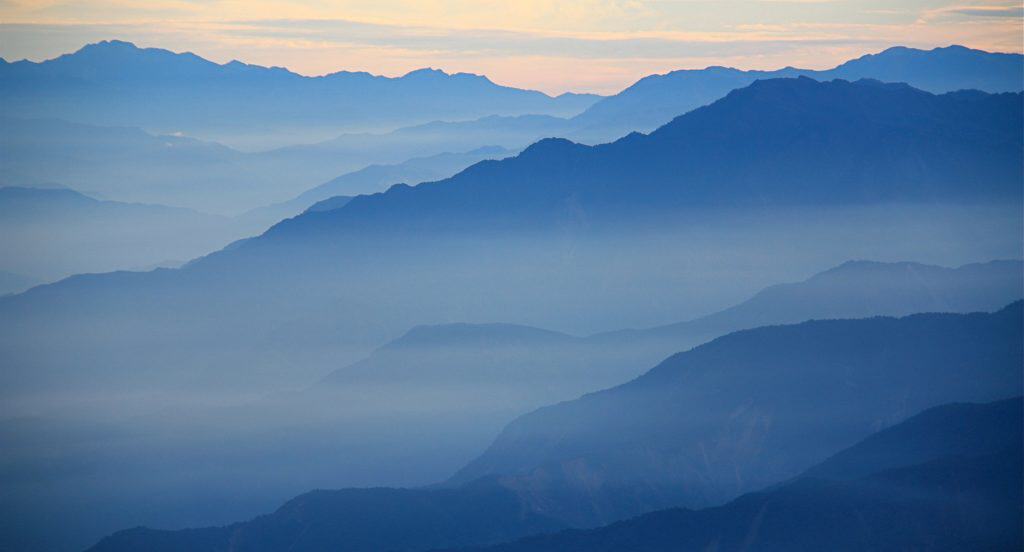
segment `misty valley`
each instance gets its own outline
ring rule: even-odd
[[[0,551],[386,552],[924,550],[1018,550],[1024,548],[1024,55],[953,46],[925,49],[893,46],[825,68],[753,70],[714,66],[649,75],[613,94],[544,92],[502,85],[483,75],[423,68],[393,78],[349,69],[320,76],[103,39],[45,61],[0,61]]]

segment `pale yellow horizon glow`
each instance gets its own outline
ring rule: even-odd
[[[310,76],[342,70],[359,70],[392,76],[423,67],[483,74],[500,83],[557,94],[568,91],[614,93],[647,74],[720,64],[746,69],[772,69],[788,65],[824,69],[854,57],[896,45],[927,48],[957,44],[991,51],[1022,52],[1024,10],[1018,1],[904,0],[898,4],[872,0],[524,0],[503,2],[480,0],[283,1],[279,0],[161,0],[137,2],[122,0],[0,0],[0,55],[8,60],[52,58],[101,39],[122,39],[144,46],[191,52],[220,63],[236,59],[248,63],[282,67]]]

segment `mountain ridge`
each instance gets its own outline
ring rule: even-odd
[[[722,506],[701,510],[678,508],[654,512],[591,530],[568,530],[488,547],[461,548],[461,552],[539,552],[612,551],[626,547],[636,552],[657,552],[713,546],[719,550],[810,550],[827,541],[831,549],[858,550],[900,546],[931,549],[1018,548],[1022,539],[1017,520],[1021,512],[1020,479],[1021,448],[1021,398],[983,404],[957,403],[934,407],[870,436],[791,480],[743,496]],[[841,470],[827,468],[840,459]]]
[[[489,475],[503,477],[507,485],[535,495],[531,499],[547,514],[580,526],[635,515],[639,504],[713,505],[774,481],[788,479],[811,466],[794,466],[796,450],[818,462],[828,457],[823,448],[841,449],[900,419],[908,408],[916,411],[955,400],[988,401],[1009,397],[1022,384],[1018,367],[1023,361],[1021,300],[991,314],[919,314],[898,318],[816,321],[738,331],[673,356],[628,383],[535,411],[509,424],[488,450],[449,480],[452,485]],[[931,373],[927,389],[914,384],[923,373]],[[685,422],[700,414],[700,425]],[[591,503],[578,502],[580,496],[591,496]],[[763,469],[776,475],[765,480]],[[800,413],[817,412],[811,419]],[[932,342],[940,334],[945,343]],[[802,382],[788,388],[784,382]]]
[[[760,80],[747,88],[733,91],[720,101],[681,116],[648,135],[634,133],[609,144],[588,147],[559,137],[539,140],[514,157],[497,162],[480,162],[451,178],[356,199],[337,213],[333,231],[330,216],[317,217],[317,232],[340,231],[348,216],[368,222],[380,213],[376,206],[389,199],[397,215],[389,220],[376,219],[394,229],[412,230],[416,214],[435,227],[452,226],[458,222],[440,209],[472,201],[477,221],[489,216],[503,224],[514,224],[515,208],[503,196],[515,193],[521,204],[558,201],[559,194],[572,195],[590,217],[635,215],[624,201],[643,196],[650,210],[706,205],[755,205],[774,201],[810,204],[836,202],[933,201],[952,200],[964,193],[959,182],[969,175],[921,149],[924,143],[902,134],[909,125],[928,125],[929,149],[936,148],[955,127],[962,133],[975,133],[960,126],[992,125],[991,147],[977,155],[1005,157],[988,165],[999,168],[989,181],[999,183],[985,192],[974,187],[970,193],[976,201],[1002,196],[1019,200],[1018,147],[1012,144],[1021,141],[1015,121],[1020,118],[1020,94],[987,96],[975,119],[961,111],[966,106],[980,107],[976,102],[964,103],[954,95],[934,95],[902,85],[884,85],[865,81],[820,83],[809,78]],[[783,163],[836,183],[829,189],[809,187],[804,180],[792,176],[768,182],[764,175]],[[856,140],[849,148],[876,148],[880,158],[870,163],[860,155],[831,153],[822,148],[821,140]],[[747,155],[742,169],[725,162],[725,155],[740,155],[729,147],[740,147],[732,136],[748,137],[753,125],[773,131],[741,146]],[[290,231],[306,220],[295,218],[273,227],[263,236],[269,240]],[[811,143],[792,143],[812,125],[826,127]],[[641,181],[627,197],[610,196],[623,181]],[[474,181],[488,184],[472,188],[473,197],[452,197]],[[529,189],[514,186],[526,176],[538,179]],[[807,154],[803,144],[814,152],[803,166],[792,157]],[[933,157],[926,176],[920,172],[923,155]],[[825,115],[840,104],[852,104],[853,110]],[[732,129],[714,127],[724,121],[744,121]],[[872,172],[874,162],[892,172],[883,175]],[[884,108],[886,117],[868,114],[869,108]],[[846,124],[866,123],[864,130],[851,131]],[[779,152],[771,143],[791,142]],[[559,211],[544,214],[549,217],[567,216]],[[624,166],[620,161],[626,156],[634,161]],[[946,117],[933,122],[937,110]],[[780,114],[781,105],[793,112]],[[490,214],[500,206],[501,216]],[[897,155],[914,162],[900,162]]]
[[[235,146],[310,142],[309,137],[324,136],[346,129],[387,129],[440,119],[471,119],[487,115],[539,113],[574,115],[596,100],[599,96],[578,94],[553,97],[541,92],[498,85],[483,76],[461,73],[450,74],[430,69],[413,70],[400,77],[386,77],[354,72],[338,72],[310,78],[285,69],[231,62],[220,65],[191,53],[177,53],[158,48],[139,48],[126,41],[106,41],[85,46],[78,51],[40,62],[22,61],[0,65],[0,82],[4,83],[5,114],[36,116],[43,113],[81,123],[137,126],[161,133],[180,131]],[[415,108],[401,99],[409,95],[421,96]],[[290,96],[294,101],[283,104],[275,97]],[[277,139],[259,128],[277,130]],[[288,139],[292,131],[306,139]],[[239,119],[253,115],[253,125]],[[248,93],[233,97],[235,90]],[[143,109],[157,104],[162,109]]]
[[[575,136],[600,139],[608,137],[608,130],[593,131],[602,127],[614,128],[623,134],[630,130],[649,131],[669,122],[674,117],[717,100],[731,90],[744,87],[758,79],[806,76],[820,80],[872,78],[892,82],[903,82],[934,93],[942,93],[965,89],[978,89],[992,93],[1021,91],[1024,87],[1024,57],[1019,54],[992,53],[955,45],[925,50],[897,46],[849,60],[827,70],[811,70],[789,67],[776,70],[743,70],[715,65],[704,69],[685,69],[644,77],[618,94],[601,100],[573,119],[579,127]]]

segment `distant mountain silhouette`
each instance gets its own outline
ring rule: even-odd
[[[376,352],[377,357],[332,373],[321,383],[351,385],[353,378],[371,378],[377,381],[407,383],[421,378],[425,381],[467,382],[475,380],[488,383],[519,381],[526,375],[526,367],[521,366],[512,373],[489,372],[479,364],[480,359],[467,363],[465,367],[473,372],[464,372],[454,363],[461,352],[470,353],[474,351],[494,357],[506,351],[515,351],[527,360],[533,350],[540,356],[547,347],[559,348],[578,343],[583,340],[562,333],[514,324],[462,324],[461,323],[415,327],[401,337],[387,344]],[[424,360],[435,354],[442,364],[430,369],[408,364],[414,359]],[[387,360],[389,356],[403,356],[404,360]],[[445,361],[453,372],[443,373]],[[540,370],[539,376],[552,375],[546,370]]]
[[[349,196],[333,196],[317,202],[306,209],[306,211],[313,212],[317,212],[328,211],[340,208],[347,204],[353,198]]]
[[[231,219],[199,213],[192,210],[155,205],[100,201],[68,189],[0,187],[0,255],[6,268],[20,273],[35,274],[39,279],[54,280],[76,273],[118,270],[158,263],[169,258],[189,258],[212,248],[220,247],[244,235],[246,229],[236,227]]]
[[[253,166],[248,165],[249,156],[216,143],[169,135],[159,136],[150,134],[138,128],[85,125],[54,119],[28,119],[5,117],[0,120],[0,178],[11,185],[26,186],[44,186],[54,183],[71,187],[84,193],[119,201],[151,203],[198,208],[223,207],[227,197],[235,194],[244,205],[247,195],[260,195],[255,190],[246,190],[245,186],[270,186]]]
[[[384,134],[343,136],[326,145],[314,145],[245,154],[217,143],[176,136],[150,134],[138,128],[86,125],[54,119],[0,118],[0,181],[19,186],[50,187],[55,183],[107,199],[129,202],[155,203],[196,209],[200,211],[236,215],[242,212],[252,223],[252,233],[259,233],[280,220],[300,213],[317,201],[336,195],[355,195],[382,191],[390,185],[402,182],[411,184],[448,177],[480,160],[504,157],[510,153],[497,146],[477,147],[481,138],[472,133],[455,137],[463,131],[456,127],[436,131],[429,124]],[[494,137],[519,148],[544,135],[535,133],[505,138],[495,133]]]
[[[910,262],[888,263],[869,261],[849,261],[801,282],[775,285],[763,290],[750,299],[720,312],[689,321],[641,330],[626,330],[597,335],[590,339],[601,342],[626,342],[653,340],[670,340],[679,350],[734,331],[768,325],[789,324],[814,319],[857,318],[883,315],[898,316],[924,312],[959,312],[992,311],[1024,297],[1024,262],[1004,260],[970,264],[955,269]]]
[[[545,115],[528,114],[516,116],[506,116],[492,115],[468,121],[437,121],[400,128],[386,134],[344,134],[314,145],[327,151],[353,149],[367,142],[384,139],[407,148],[444,147],[443,151],[464,151],[490,145],[496,145],[508,148],[519,149],[545,137],[559,136],[567,132],[570,127],[567,119]]]
[[[449,428],[475,449],[483,448],[508,419],[538,407],[567,400],[629,380],[670,355],[734,331],[762,326],[797,323],[803,320],[898,316],[921,312],[965,313],[997,310],[1011,302],[1024,299],[1024,264],[1020,261],[999,261],[967,265],[955,269],[912,263],[887,263],[856,261],[843,264],[798,283],[772,286],[739,305],[697,320],[653,328],[577,337],[532,327],[510,324],[447,324],[416,327],[360,361],[336,370],[305,392],[280,403],[281,417],[298,410],[296,403],[323,405],[324,415],[342,425],[357,412],[408,410],[408,420],[401,424],[403,435],[411,427]],[[432,446],[430,441],[405,438],[407,450]],[[443,424],[431,419],[445,411]],[[266,412],[270,404],[253,407]],[[431,435],[426,428],[418,434]]]
[[[498,475],[506,486],[520,490],[540,512],[574,525],[605,523],[661,507],[713,505],[795,475],[876,431],[920,410],[951,401],[989,401],[1017,395],[1022,383],[1022,303],[1018,302],[994,314],[947,315],[925,314],[905,317],[806,322],[798,325],[766,327],[734,333],[670,358],[632,382],[531,413],[510,424],[487,451],[454,476],[453,484]]]
[[[275,422],[306,428],[308,447],[316,450],[320,441],[344,443],[378,459],[373,470],[400,470],[416,481],[435,481],[445,477],[485,447],[509,420],[544,405],[568,399],[635,377],[647,356],[637,347],[624,346],[608,347],[562,333],[513,324],[444,324],[417,327],[358,361],[338,368],[301,392],[282,394],[246,405],[254,417],[271,417]],[[332,464],[353,478],[366,470],[357,459],[338,458]],[[402,459],[413,457],[430,459],[413,468],[402,468]]]
[[[832,69],[819,71],[788,67],[773,71],[746,71],[725,67],[709,67],[705,69],[672,71],[666,74],[648,76],[617,94],[601,100],[573,119],[573,132],[567,136],[576,139],[604,141],[632,131],[648,132],[667,123],[677,116],[718,100],[732,90],[745,87],[757,80],[803,76],[825,81],[836,79],[852,80],[871,79],[896,83],[906,83],[916,88],[935,93],[942,93],[966,89],[975,89],[992,93],[1021,91],[1024,87],[1024,57],[1019,54],[992,53],[956,46],[926,50],[895,47],[846,62]]]
[[[0,102],[4,116],[55,117],[82,123],[141,127],[165,133],[180,131],[236,145],[270,146],[268,130],[300,136],[291,143],[308,142],[310,136],[335,134],[341,129],[384,129],[437,120],[464,120],[490,115],[544,114],[576,115],[599,97],[586,94],[566,94],[553,98],[542,93],[497,85],[484,76],[462,73],[450,74],[434,69],[422,69],[394,78],[342,71],[319,77],[305,77],[281,68],[270,68],[236,62],[219,65],[190,53],[177,53],[155,48],[139,48],[128,42],[113,40],[86,45],[78,51],[42,62],[0,62]]]
[[[697,511],[682,509],[663,510],[593,530],[570,530],[491,547],[460,550],[498,552],[591,552],[614,551],[655,552],[683,550],[817,550],[826,542],[829,550],[1015,550],[1023,546],[1021,529],[1022,505],[1022,403],[1020,398],[988,404],[954,404],[933,408],[870,437],[813,468],[791,482],[741,497],[723,506]]]
[[[308,190],[288,201],[259,208],[247,213],[242,217],[258,217],[262,220],[272,219],[276,222],[299,214],[306,210],[319,211],[328,210],[325,203],[314,209],[312,206],[341,195],[348,198],[358,195],[382,192],[394,184],[415,184],[447,178],[480,161],[505,157],[514,153],[499,146],[477,148],[463,153],[442,153],[435,155],[410,159],[400,163],[388,165],[371,165],[359,170],[344,174]],[[336,200],[330,204],[332,209],[340,207],[345,203]]]
[[[1014,53],[993,53],[956,45],[925,50],[899,46],[889,48],[877,54],[869,54],[842,64],[833,69],[818,73],[824,78],[858,79],[869,78],[890,82],[904,82],[921,89],[936,93],[970,89],[992,92],[1020,92],[1024,86],[1021,78],[1024,74],[1024,56]]]
[[[282,144],[280,136],[296,135],[289,143],[309,142],[311,136],[327,137],[343,127],[379,130],[438,120],[465,120],[492,115],[544,114],[575,118],[551,136],[564,136],[583,141],[608,141],[632,131],[650,131],[687,112],[761,79],[804,75],[821,80],[870,78],[891,82],[903,82],[934,93],[973,88],[989,92],[1020,91],[1023,73],[1021,55],[992,53],[955,46],[924,51],[900,46],[856,59],[824,71],[786,68],[775,71],[744,71],[721,67],[678,71],[646,77],[618,94],[603,100],[588,94],[566,94],[554,99],[538,92],[498,86],[481,76],[424,69],[396,78],[344,71],[320,77],[304,77],[280,68],[269,68],[235,62],[219,65],[189,53],[179,54],[115,40],[86,45],[80,51],[40,63],[0,61],[0,81],[6,116],[56,117],[82,123],[141,127],[164,133],[180,131],[232,144],[266,148]],[[266,127],[277,129],[278,142],[267,142]],[[462,150],[495,142],[486,139]]]
[[[339,195],[355,196],[383,192],[392,185],[399,183],[412,184],[440,180],[452,176],[463,169],[483,160],[492,159],[499,159],[515,153],[499,146],[490,146],[477,148],[463,153],[443,153],[423,158],[414,158],[395,165],[373,165],[352,173],[348,173],[307,191],[295,198],[304,201],[318,201]]]
[[[80,124],[57,119],[32,119],[0,116],[0,183],[11,186],[48,187],[61,184],[92,195],[118,201],[165,204],[221,214],[243,214],[260,220],[254,233],[301,212],[317,201],[336,195],[354,195],[384,191],[389,185],[401,182],[412,184],[446,178],[479,161],[505,157],[539,139],[564,133],[566,120],[549,116],[528,115],[512,117],[490,116],[466,122],[433,122],[382,133],[349,133],[327,141],[258,152],[242,152],[217,143],[174,135],[157,135],[138,128]]]

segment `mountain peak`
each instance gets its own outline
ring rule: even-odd
[[[442,69],[428,67],[413,70],[398,78],[402,80],[437,81],[453,80],[472,81],[479,81],[480,83],[493,84],[486,76],[470,73],[463,72],[449,73]]]
[[[576,143],[564,138],[551,137],[542,139],[530,145],[520,153],[519,157],[542,156],[546,156],[568,151],[575,148],[588,148],[588,146]]]
[[[443,70],[429,67],[425,67],[410,71],[400,78],[429,78],[433,77],[438,78],[451,76]]]
[[[127,75],[134,71],[152,75],[166,69],[166,64],[173,64],[177,67],[204,67],[211,68],[220,66],[191,52],[176,52],[161,48],[139,47],[134,43],[115,39],[102,41],[85,45],[74,53],[62,55],[55,59],[42,62],[37,65],[46,65],[53,61],[65,67],[87,68],[86,74],[93,78],[97,78],[97,73],[107,77],[118,74]]]
[[[102,40],[98,42],[86,44],[75,53],[78,53],[92,51],[120,51],[139,50],[141,49],[132,42],[115,39],[111,39],[107,40]]]
[[[931,53],[940,53],[944,52],[959,53],[968,53],[989,54],[989,52],[970,48],[959,44],[953,44],[946,46],[941,46],[935,47],[929,50],[919,49],[901,45],[889,47],[882,51],[875,54],[868,54],[868,56],[907,55],[925,55]]]

